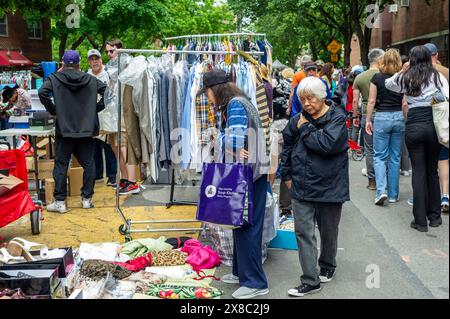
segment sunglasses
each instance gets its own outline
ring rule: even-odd
[[[115,49],[111,49],[113,50],[107,50],[107,53],[113,53],[117,50]]]

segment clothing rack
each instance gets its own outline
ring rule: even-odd
[[[120,188],[116,187],[116,210],[122,218],[125,223],[119,226],[119,233],[125,236],[125,241],[132,241],[131,234],[134,233],[174,232],[183,231],[204,231],[204,225],[202,228],[198,228],[156,229],[150,229],[149,224],[187,223],[199,222],[196,220],[171,220],[157,221],[153,220],[141,221],[132,221],[131,219],[127,219],[120,206]],[[125,53],[158,54],[204,54],[208,55],[212,54],[233,55],[239,55],[239,52],[229,51],[199,51],[179,50],[175,51],[144,49],[117,49],[118,55],[118,75],[120,75],[121,69],[121,55]],[[170,199],[166,205],[167,209],[174,205],[198,205],[194,202],[174,201],[175,181],[175,169],[172,168]],[[118,133],[121,132],[122,102],[122,96],[121,83],[119,79],[118,84]],[[120,164],[121,153],[120,150],[117,154],[117,163],[118,167],[117,172],[117,181],[120,181],[121,177]],[[136,224],[147,224],[147,229],[132,229],[132,225]],[[259,60],[264,53],[262,52],[244,52],[251,55],[257,55]],[[121,133],[117,134],[117,145],[121,145]]]
[[[204,38],[221,37],[229,37],[250,36],[258,36],[266,38],[266,34],[262,33],[249,33],[243,32],[245,33],[235,33],[215,34],[206,34],[200,35],[202,34],[194,35],[189,35],[170,37],[164,38],[164,41],[176,40],[181,39]]]

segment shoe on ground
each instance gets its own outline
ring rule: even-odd
[[[441,208],[442,212],[447,213],[449,213],[449,199],[448,194],[447,196],[443,196],[441,202]]]
[[[121,189],[127,186],[128,185],[126,184],[130,182],[126,179],[120,179],[119,188],[120,189]],[[116,184],[114,187],[116,190],[117,186],[117,181]]]
[[[115,176],[113,177],[108,177],[107,184],[107,186],[114,187],[118,186],[117,185],[116,178]]]
[[[369,180],[369,182],[367,188],[370,190],[376,190],[376,184],[375,180]]]
[[[140,189],[139,185],[135,182],[136,183],[130,182],[128,182],[125,187],[121,188],[119,192],[120,195],[125,195],[138,194],[140,193]]]
[[[388,201],[390,203],[395,203],[399,202],[399,199],[397,198],[389,198]]]
[[[305,284],[301,284],[301,285],[295,288],[289,289],[288,292],[289,295],[295,297],[302,297],[306,295],[318,292],[322,289],[321,288],[320,284],[316,286],[313,286]]]
[[[321,283],[327,283],[332,281],[334,277],[335,273],[335,270],[333,269],[329,269],[321,268],[319,277],[321,281]]]
[[[442,225],[442,219],[440,216],[439,218],[434,220],[430,220],[429,225],[431,227],[438,227]]]
[[[269,293],[269,289],[268,288],[264,289],[257,289],[245,287],[243,286],[236,290],[231,296],[235,299],[248,299],[263,295],[265,295]]]
[[[362,175],[367,177],[368,176],[367,172],[367,168],[363,168],[362,171]]]
[[[90,209],[94,208],[94,206],[92,198],[82,198],[82,205],[83,209]]]
[[[222,276],[221,281],[228,284],[239,284],[239,277],[235,276],[232,274],[229,274]]]
[[[101,178],[97,178],[96,177],[95,182],[98,183],[104,182],[104,178],[102,177]]]
[[[381,195],[375,199],[375,205],[379,206],[383,206],[385,201],[389,198],[388,197],[386,194],[383,194]]]
[[[411,225],[411,228],[418,230],[420,232],[428,232],[428,226],[421,226],[416,224],[415,221],[412,221],[410,227]]]
[[[47,204],[46,210],[47,208],[47,212],[55,212],[63,214],[68,212],[65,201],[56,201],[52,203],[48,205]]]
[[[407,201],[407,204],[411,206],[413,206],[413,198],[409,198]]]

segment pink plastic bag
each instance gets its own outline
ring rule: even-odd
[[[184,246],[180,251],[187,253],[188,257],[185,261],[192,266],[194,271],[199,271],[203,269],[210,269],[220,265],[221,263],[221,258],[209,245],[203,246],[198,240],[193,239],[186,241]]]

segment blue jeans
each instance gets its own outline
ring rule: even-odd
[[[386,187],[389,199],[398,199],[399,195],[399,177],[401,157],[405,127],[403,112],[377,112],[374,119],[374,161],[376,182],[377,188],[376,197],[386,193]],[[388,162],[388,170],[386,165]]]

